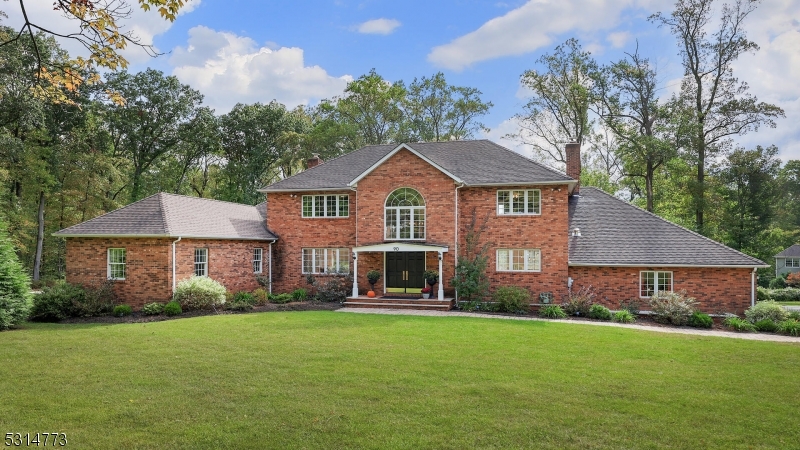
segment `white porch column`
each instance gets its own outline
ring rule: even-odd
[[[358,257],[358,253],[353,251],[353,284],[352,297],[354,298],[358,297],[358,283],[357,279],[358,273],[358,267],[357,263]]]
[[[438,253],[439,263],[438,272],[439,272],[438,295],[438,300],[444,300],[443,283],[443,254],[440,250]]]

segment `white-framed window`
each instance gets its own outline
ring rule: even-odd
[[[800,258],[786,258],[785,261],[785,267],[788,268],[800,268]]]
[[[126,280],[126,248],[109,248],[107,252],[107,278],[110,280]]]
[[[208,248],[196,248],[194,256],[194,276],[208,276]]]
[[[498,249],[496,253],[497,255],[497,271],[539,272],[541,269],[541,253],[539,249]]]
[[[263,267],[263,248],[254,248],[253,251],[252,264],[254,273],[262,273]]]
[[[541,212],[541,191],[538,189],[533,189],[529,190],[497,190],[497,215],[539,215]]]
[[[310,218],[311,217],[349,217],[349,196],[345,194],[343,195],[306,195],[302,196],[302,217]]]
[[[647,298],[652,296],[660,292],[668,292],[673,290],[673,273],[670,271],[640,271],[640,297]]]
[[[350,250],[346,248],[304,248],[302,251],[302,273],[307,274],[349,273],[350,261]]]
[[[409,188],[399,188],[391,193],[387,198],[385,205],[385,239],[398,240],[424,240],[426,229],[426,213],[425,202],[422,196],[416,190]]]

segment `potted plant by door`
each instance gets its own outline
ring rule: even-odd
[[[429,293],[433,293],[433,288],[438,282],[439,275],[438,271],[432,270],[426,270],[423,275],[427,283],[430,287],[429,289]]]
[[[424,299],[430,299],[431,289],[430,287],[426,287],[421,290]]]
[[[366,294],[370,298],[374,298],[376,295],[374,291],[374,285],[377,283],[381,276],[381,272],[373,269],[367,272],[367,279],[371,286],[371,290]]]

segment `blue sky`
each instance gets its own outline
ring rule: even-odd
[[[671,11],[672,0],[519,0],[502,2],[477,0],[399,1],[249,1],[193,0],[173,24],[164,23],[156,14],[136,11],[128,23],[135,32],[167,54],[153,60],[134,50],[127,52],[134,71],[152,67],[174,75],[204,93],[207,104],[224,113],[237,102],[254,103],[276,99],[291,107],[301,104],[315,104],[319,99],[340,94],[348,81],[373,69],[389,80],[407,82],[442,71],[451,84],[476,87],[495,105],[483,122],[493,130],[484,136],[527,154],[530,149],[502,137],[518,129],[512,119],[526,101],[518,79],[525,70],[535,68],[535,59],[570,37],[576,37],[602,64],[616,60],[639,44],[640,52],[658,65],[664,97],[676,89],[682,71],[675,38],[646,20],[655,11]],[[786,110],[787,118],[779,121],[778,127],[735,138],[739,146],[778,145],[783,159],[800,159],[800,82],[800,3],[795,0],[770,0],[754,13],[746,24],[750,37],[763,47],[757,54],[744,57],[734,67],[739,78],[748,82],[759,99],[777,104]],[[57,24],[47,1],[33,11]],[[17,16],[11,4],[5,4],[11,25]],[[74,54],[80,50],[65,44]]]

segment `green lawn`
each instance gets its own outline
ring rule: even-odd
[[[785,301],[781,302],[776,302],[779,304],[785,306],[800,306],[800,301]]]
[[[543,322],[451,317],[386,316],[328,312],[287,312],[202,317],[144,324],[102,325],[29,324],[23,329],[0,334],[0,432],[65,432],[73,448],[574,448],[723,449],[798,448],[800,440],[800,345],[697,336],[671,335],[617,328]]]

